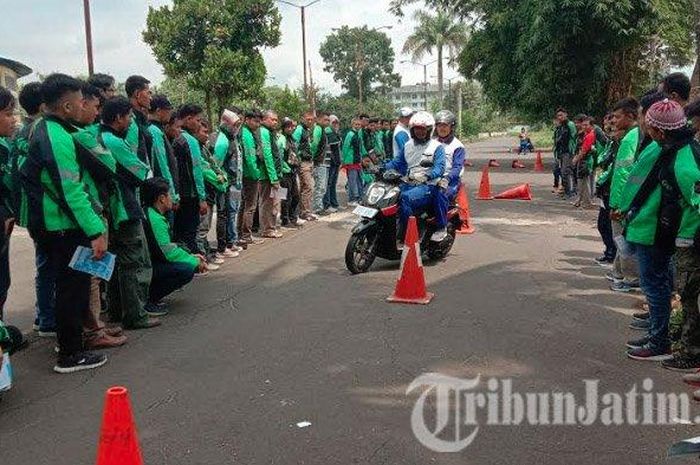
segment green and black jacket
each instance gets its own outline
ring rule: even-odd
[[[11,170],[11,154],[10,143],[4,138],[0,138],[0,225],[4,225],[4,220],[15,216],[13,186]]]
[[[91,176],[79,162],[76,141],[73,136],[76,131],[75,127],[55,116],[46,116],[35,124],[27,158],[20,171],[21,184],[27,195],[29,216],[27,228],[34,239],[39,239],[47,233],[81,230],[90,240],[98,237],[106,231],[102,218],[102,204],[93,194],[97,189]]]
[[[279,182],[279,177],[281,176],[282,160],[278,145],[277,144],[277,137],[275,132],[264,126],[260,126],[259,133],[260,140],[262,147],[263,157],[261,169],[261,175],[260,179],[268,181],[273,184]]]
[[[180,264],[189,265],[194,271],[199,265],[199,259],[172,241],[169,221],[158,211],[152,207],[148,207],[146,213],[146,222],[145,232],[149,247],[151,257],[154,262]]]
[[[173,143],[173,148],[178,165],[180,185],[180,190],[179,194],[181,198],[197,199],[201,202],[206,200],[206,193],[202,168],[202,159],[200,146],[198,140],[184,129],[181,134]]]
[[[140,160],[151,167],[153,171],[155,161],[152,159],[153,141],[149,128],[150,123],[146,115],[138,110],[134,109],[131,124],[126,133],[126,139],[134,150]]]
[[[143,182],[152,176],[151,167],[138,156],[136,148],[129,139],[129,130],[126,135],[117,133],[112,128],[101,124],[99,141],[110,151],[116,161],[117,189],[110,198],[109,209],[113,227],[117,228],[124,221],[138,221],[144,218],[143,212],[140,201],[139,190]]]
[[[152,145],[152,152],[153,170],[154,176],[164,178],[170,186],[170,194],[173,202],[179,203],[179,196],[176,183],[173,174],[177,169],[175,158],[173,154],[173,150],[165,134],[164,129],[160,123],[155,121],[151,121],[148,130],[151,137]]]
[[[310,130],[300,123],[293,133],[292,137],[296,145],[296,152],[300,161],[312,161],[315,153],[312,149],[311,142],[312,139]]]

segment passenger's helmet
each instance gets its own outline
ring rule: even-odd
[[[432,115],[428,112],[424,111],[418,111],[410,118],[409,126],[411,137],[419,143],[424,143],[431,138],[432,133],[435,125],[435,120]],[[414,129],[417,127],[423,127],[427,129],[427,135],[425,139],[420,139],[416,137]]]
[[[450,125],[450,136],[447,136],[447,139],[449,139],[453,136],[455,132],[456,122],[457,122],[456,117],[451,111],[447,110],[442,110],[437,112],[435,116],[436,124],[442,123]]]

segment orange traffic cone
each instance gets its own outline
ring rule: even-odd
[[[534,171],[542,172],[545,168],[543,163],[541,151],[538,151],[534,168]]]
[[[418,240],[418,231],[415,216],[410,216],[407,231],[405,238],[401,264],[401,274],[397,282],[394,293],[386,299],[390,302],[416,304],[428,304],[435,294],[427,292],[425,282],[421,258],[420,247]]]
[[[500,167],[500,163],[496,160],[494,159],[490,159],[488,165],[490,167]]]
[[[476,198],[478,200],[492,200],[493,198],[491,191],[489,176],[489,167],[485,166],[482,172],[482,176],[481,180],[478,194]]]
[[[499,194],[494,197],[495,199],[518,200],[532,200],[532,195],[529,184],[523,184],[518,186],[511,188]]]
[[[511,166],[514,169],[523,169],[527,167],[522,163],[522,162],[517,159],[514,159]]]
[[[458,192],[457,197],[457,203],[459,210],[459,215],[461,222],[461,226],[456,232],[459,234],[471,234],[475,232],[474,226],[470,224],[470,220],[469,203],[466,186],[462,183]]]
[[[97,458],[97,465],[144,465],[137,437],[127,389],[123,387],[113,387],[107,390]]]

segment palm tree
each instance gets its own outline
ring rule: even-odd
[[[442,104],[443,96],[443,57],[444,49],[447,48],[451,59],[455,58],[462,45],[467,41],[468,27],[463,23],[455,20],[456,16],[446,9],[440,7],[434,15],[422,10],[416,11],[414,15],[417,24],[413,32],[407,39],[403,47],[402,53],[411,54],[414,61],[420,61],[426,54],[431,55],[436,49],[438,70],[438,88],[439,100]]]

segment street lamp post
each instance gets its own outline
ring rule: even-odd
[[[88,68],[88,73],[91,77],[94,73],[93,53],[92,46],[91,21],[90,12],[90,0],[83,0],[84,16],[86,39],[86,45]]]
[[[306,35],[306,31],[305,24],[306,26],[305,14],[306,8],[307,8],[321,1],[322,0],[314,0],[303,5],[301,5],[284,0],[275,0],[277,1],[294,7],[299,9],[301,18],[302,40],[302,56],[303,66],[304,88],[304,94],[308,99],[308,89],[307,66]]]

